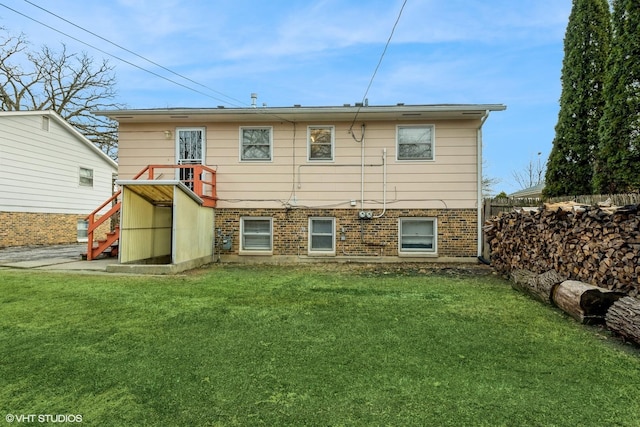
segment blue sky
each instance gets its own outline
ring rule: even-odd
[[[0,0],[0,25],[15,34],[23,32],[35,48],[44,44],[57,49],[64,43],[70,52],[86,52],[97,60],[106,57],[116,70],[118,102],[130,108],[249,106],[251,92],[258,93],[258,104],[276,107],[299,104],[311,107],[361,102],[402,6],[404,0],[81,0]],[[505,112],[493,112],[483,128],[485,175],[499,180],[494,191],[512,192],[521,189],[512,176],[540,158],[545,162],[550,152],[557,118],[564,35],[572,1],[568,0],[408,0],[367,96],[370,105],[465,103],[501,103],[508,106]],[[38,6],[191,80],[186,80],[65,22],[33,5]],[[4,5],[93,46],[92,48],[2,6]],[[140,67],[197,90],[196,92],[140,69]],[[104,54],[101,50],[138,66],[136,67]]]

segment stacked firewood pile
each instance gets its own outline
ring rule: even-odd
[[[639,205],[620,207],[584,206],[572,203],[558,203],[530,211],[521,210],[503,214],[488,221],[484,228],[491,251],[491,263],[497,271],[507,274],[516,269],[525,269],[537,273],[554,270],[564,276],[600,287],[623,292],[633,297],[640,296],[640,220]]]
[[[640,204],[621,207],[601,206],[586,206],[574,203],[547,204],[542,208],[504,213],[487,221],[484,228],[491,251],[491,265],[500,273],[510,278],[515,288],[528,293],[541,301],[555,305],[584,323],[601,321],[615,332],[640,344]]]

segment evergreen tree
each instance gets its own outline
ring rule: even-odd
[[[600,124],[600,143],[593,185],[598,193],[613,193],[636,192],[640,190],[640,23],[640,0],[614,0],[612,26],[613,38],[604,93],[606,104]]]
[[[592,187],[594,158],[598,143],[598,125],[604,108],[603,87],[611,39],[609,6],[606,0],[574,0],[564,39],[564,55],[561,78],[562,89],[558,119],[555,129],[555,137],[547,165],[544,194],[551,197],[565,195],[592,194]]]

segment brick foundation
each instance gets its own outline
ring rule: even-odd
[[[77,221],[85,219],[87,215],[63,214],[33,213],[9,212],[0,212],[0,248],[18,246],[48,245],[77,243]],[[103,237],[109,229],[108,221],[97,230],[94,235],[95,239]]]
[[[336,229],[336,257],[399,257],[398,244],[399,218],[422,217],[437,218],[437,254],[429,256],[440,258],[475,258],[477,254],[477,210],[471,209],[387,210],[383,217],[366,220],[359,219],[357,210],[349,209],[217,209],[215,219],[215,227],[217,231],[218,250],[220,250],[220,236],[233,236],[232,250],[222,250],[221,255],[238,255],[240,238],[240,218],[249,216],[254,217],[271,217],[273,221],[273,256],[307,256],[309,217],[334,217]],[[346,240],[340,240],[343,233]]]

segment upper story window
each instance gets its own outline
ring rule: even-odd
[[[91,169],[80,167],[79,170],[79,184],[82,186],[86,186],[93,187],[93,170]]]
[[[206,143],[205,132],[205,128],[176,128],[176,156],[178,164],[205,164],[205,147]],[[171,131],[166,131],[169,136]]]
[[[397,160],[434,160],[434,125],[412,125],[410,126],[397,126]]]
[[[332,161],[334,158],[334,126],[308,126],[308,161]]]
[[[240,127],[240,157],[241,161],[272,161],[272,127]]]

